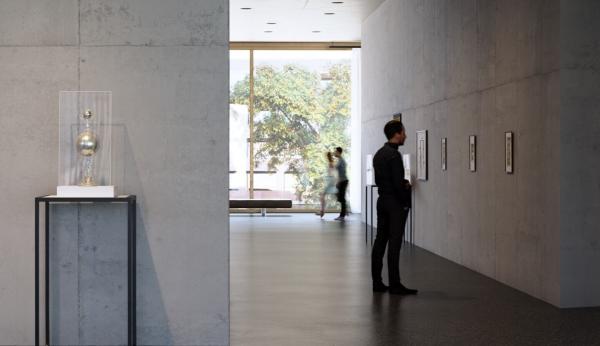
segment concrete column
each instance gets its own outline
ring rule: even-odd
[[[29,345],[33,344],[33,197],[54,192],[57,181],[58,95],[61,90],[109,90],[113,92],[113,121],[119,127],[121,144],[114,157],[119,191],[138,195],[138,330],[138,343],[158,345],[225,345],[229,343],[228,204],[228,1],[156,0],[0,0],[0,168],[0,228],[0,344]],[[53,209],[52,254],[53,329],[53,341],[57,344],[123,344],[126,330],[125,283],[124,210],[116,206],[61,206]]]
[[[560,110],[560,149],[561,153],[560,182],[560,219],[561,235],[560,239],[561,307],[600,306],[600,234],[600,164],[600,2],[591,0],[561,1],[560,35],[561,61]]]

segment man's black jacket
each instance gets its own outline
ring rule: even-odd
[[[378,192],[380,196],[393,197],[404,207],[411,207],[411,192],[409,182],[404,177],[404,167],[402,157],[398,150],[399,145],[387,142],[383,147],[378,150],[373,159],[373,167],[375,171],[375,182],[378,187]]]

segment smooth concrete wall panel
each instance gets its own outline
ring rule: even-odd
[[[573,2],[562,0],[560,6],[560,46],[561,56],[560,65],[562,69],[577,70],[582,70],[591,72],[595,72],[600,65],[597,42],[599,40],[597,32],[599,24],[597,19],[600,12],[600,3],[588,0],[582,0]]]
[[[74,46],[78,44],[78,21],[79,9],[77,0],[1,0],[0,5],[0,46]]]
[[[113,166],[119,192],[138,195],[138,293],[138,344],[207,345],[229,344],[227,180],[228,95],[227,1],[170,1],[168,5],[157,1],[52,1],[14,1],[0,1],[0,148],[1,183],[4,198],[0,200],[0,218],[4,220],[0,234],[0,275],[5,278],[0,285],[0,344],[32,345],[33,339],[33,196],[53,193],[57,180],[58,94],[60,90],[111,90],[113,94],[114,150],[119,153]],[[51,269],[52,335],[55,344],[122,344],[126,325],[125,295],[124,206],[83,207],[65,205],[52,209]]]
[[[553,0],[531,0],[527,1],[509,0],[486,0],[477,2],[479,41],[479,51],[481,67],[480,74],[480,88],[490,87],[522,78],[529,75],[549,72],[559,70],[559,47],[557,38],[559,34],[559,20],[560,2]]]
[[[543,72],[549,72],[558,71],[560,68],[560,62],[563,57],[563,53],[561,50],[560,39],[556,39],[565,28],[561,28],[560,22],[561,2],[557,1],[545,1],[542,10],[542,38],[543,42],[542,47],[542,64]]]
[[[81,45],[105,45],[180,46],[228,46],[228,20],[215,21],[214,18],[227,19],[227,1],[207,1],[185,0],[170,1],[152,0],[81,0]]]
[[[477,2],[477,42],[478,50],[477,48],[478,89],[486,89],[491,87],[495,84],[496,64],[496,54],[497,47],[495,38],[496,28],[496,4],[497,0],[481,0]]]
[[[600,284],[598,263],[600,263],[600,241],[598,211],[600,207],[598,173],[600,166],[598,159],[600,148],[597,137],[600,132],[598,108],[600,101],[598,94],[600,90],[599,75],[587,71],[569,70],[561,72],[561,159],[561,224],[561,294],[563,306],[570,307],[600,305]]]
[[[227,48],[185,47],[83,47],[82,51],[81,80],[82,88],[99,89],[112,88],[114,121],[126,125],[125,185],[128,192],[137,194],[140,201],[141,226],[144,233],[138,260],[142,263],[138,296],[140,300],[139,313],[140,342],[150,344],[160,343],[189,344],[220,344],[227,340],[228,261],[223,249],[227,249],[227,175],[222,173],[227,161],[227,149],[222,140],[228,136],[227,122],[220,111],[227,103],[227,87],[221,82],[226,81],[228,66],[220,63],[227,54]],[[155,316],[164,316],[168,321],[168,325]],[[200,293],[211,299],[196,299]],[[133,63],[138,67],[134,71],[128,71]]]
[[[427,129],[429,134],[428,181],[416,181],[414,202],[416,241],[420,246],[549,302],[559,304],[559,274],[556,269],[558,254],[559,217],[557,200],[559,193],[557,174],[560,168],[557,146],[552,144],[559,130],[555,109],[559,54],[556,43],[558,36],[559,2],[550,0],[520,1],[427,1],[387,0],[363,22],[363,155],[374,153],[385,140],[380,130],[394,113],[401,112],[408,132],[407,144],[399,150],[411,154],[414,175],[416,130]],[[515,133],[515,174],[504,173],[504,134],[507,130]],[[469,135],[477,135],[477,171],[469,172]],[[443,136],[448,140],[448,169],[443,172],[440,167],[440,141]]]
[[[544,131],[548,134],[544,139],[543,145],[545,149],[543,154],[546,158],[544,179],[546,188],[543,200],[544,206],[544,226],[546,230],[544,235],[545,240],[542,250],[543,266],[548,269],[541,273],[543,295],[552,297],[551,301],[558,301],[560,297],[561,285],[555,279],[560,276],[560,256],[555,256],[560,250],[560,222],[556,222],[554,215],[560,215],[560,200],[561,186],[555,182],[560,179],[560,168],[561,162],[560,147],[556,145],[561,129],[555,125],[560,123],[560,106],[561,102],[560,91],[560,74],[557,70],[546,76],[544,95],[546,102],[542,102],[543,113],[547,115],[547,119],[544,124]]]
[[[88,204],[72,205],[59,204],[52,206],[51,241],[50,251],[51,257],[51,310],[51,343],[55,345],[121,345],[127,343],[127,256],[127,213],[125,204],[108,204],[92,205]]]
[[[78,53],[76,48],[62,47],[0,47],[0,188],[2,192],[0,196],[0,269],[0,332],[0,344],[19,345],[29,345],[33,344],[34,280],[33,272],[34,268],[33,254],[34,238],[34,196],[52,193],[57,182],[58,142],[58,94],[60,90],[77,88],[77,65]]]
[[[118,344],[125,344],[127,339],[127,326],[125,322],[127,318],[127,206],[122,204],[109,204],[94,206],[81,204],[78,211],[78,224],[79,276],[78,280],[79,292],[79,345]]]
[[[79,208],[74,208],[68,204],[57,204],[50,207],[52,215],[50,226],[52,233],[50,245],[50,271],[52,275],[49,295],[51,303],[50,314],[52,326],[51,342],[55,344],[67,344],[80,345],[79,330],[80,313],[79,284],[79,279],[81,272],[81,268],[79,264],[79,224],[72,221],[78,219]]]
[[[504,223],[497,223],[496,214],[497,207],[502,205],[498,200],[498,184],[489,184],[488,180],[495,181],[504,178],[511,179],[503,173],[503,162],[496,158],[504,156],[504,140],[503,129],[495,112],[496,106],[496,91],[492,88],[481,93],[479,100],[480,121],[481,127],[478,138],[478,148],[481,153],[478,158],[478,172],[485,178],[478,180],[478,187],[480,195],[479,203],[480,207],[478,237],[478,250],[481,255],[480,271],[484,274],[491,277],[496,277],[496,255],[497,251],[496,234],[499,227],[503,227]]]
[[[469,93],[477,87],[477,69],[472,68],[477,65],[477,0],[459,0],[457,1],[448,1],[445,10],[447,20],[446,27],[446,40],[449,44],[446,45],[446,51],[442,54],[446,56],[447,70],[445,77],[447,84],[447,88],[446,97],[453,97]],[[435,100],[427,100],[430,102]]]
[[[538,41],[541,41],[541,19],[543,14],[542,7],[545,0],[531,0],[527,1],[511,0],[497,0],[496,5],[496,33],[495,37],[496,45],[496,83],[501,84],[534,74],[536,70],[536,60],[540,53]]]
[[[600,24],[598,20],[600,13],[600,4],[596,1],[561,1],[561,8],[561,53],[560,118],[561,168],[560,172],[561,194],[560,198],[561,204],[560,214],[561,220],[561,306],[570,307],[600,305],[600,232],[598,231],[600,222],[600,179],[598,175],[600,168],[600,72]]]

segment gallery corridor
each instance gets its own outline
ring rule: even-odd
[[[231,296],[231,345],[344,345],[575,345],[600,345],[600,309],[569,309],[561,310],[417,247],[403,247],[401,269],[405,284],[420,289],[419,296],[402,297],[371,293],[370,270],[370,245],[365,246],[364,227],[356,216],[343,225],[330,220],[335,216],[329,214],[324,221],[313,215],[270,215],[264,218],[233,214],[230,218],[231,232],[230,256]]]

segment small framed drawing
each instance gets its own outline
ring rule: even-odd
[[[514,170],[514,158],[513,154],[514,142],[513,138],[514,136],[512,131],[508,131],[510,132],[505,132],[505,172],[508,174],[513,174]]]
[[[447,138],[443,137],[445,138],[441,138],[441,167],[442,171],[446,171],[447,169]]]
[[[475,172],[476,170],[476,137],[475,135],[471,135],[470,137],[469,135],[469,167],[471,172]]]
[[[421,130],[417,132],[417,180],[427,180],[427,137],[427,130]]]

